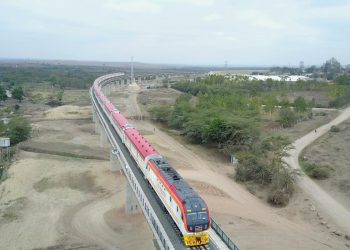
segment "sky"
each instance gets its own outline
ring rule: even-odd
[[[132,55],[138,62],[201,65],[224,65],[226,60],[231,66],[287,66],[298,65],[300,61],[304,61],[305,65],[320,65],[333,56],[344,65],[350,64],[350,0],[140,0],[0,0],[0,58],[49,59],[106,61],[129,61]]]

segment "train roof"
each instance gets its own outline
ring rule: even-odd
[[[127,125],[128,124],[128,120],[119,112],[114,112],[112,115],[114,119],[115,121],[116,119],[116,121],[120,127],[123,127]]]
[[[158,153],[146,139],[134,128],[130,128],[125,130],[125,133],[130,140],[134,145],[143,158],[145,158],[150,155],[153,154],[158,154]]]
[[[165,179],[170,185],[174,189],[175,189],[178,196],[186,207],[186,210],[190,210],[194,212],[198,211],[202,211],[202,208],[207,208],[206,204],[200,196],[192,188],[179,174],[163,157],[159,159],[151,159],[150,161],[154,162],[157,167]]]
[[[111,103],[107,98],[108,101],[106,101],[105,105],[108,111],[111,112],[114,110],[115,110],[115,108],[113,104],[112,105],[112,101]]]

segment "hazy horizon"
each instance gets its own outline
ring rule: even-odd
[[[117,64],[126,64],[131,65],[131,60],[127,61],[113,61],[91,60],[85,60],[63,59],[52,59],[30,58],[0,58],[0,62],[4,63],[8,62],[11,63],[15,62],[24,63],[48,63],[57,64],[57,63],[65,65],[66,64],[77,64],[81,63],[92,64],[99,64],[97,65],[104,64],[110,65]],[[236,64],[237,65],[227,64],[228,65],[220,64],[195,64],[173,63],[161,62],[157,63],[149,62],[138,61],[134,61],[134,66],[136,67],[139,65],[155,65],[177,67],[196,67],[229,68],[260,68],[283,67],[291,67],[295,68],[300,66],[299,64],[291,65],[293,64],[287,65],[280,65],[276,64],[272,65],[262,65],[246,64],[242,65]],[[324,62],[317,64],[303,65],[306,67],[316,66],[318,67],[322,66]],[[350,64],[345,63],[341,66],[346,66]]]

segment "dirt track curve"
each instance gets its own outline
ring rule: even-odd
[[[302,175],[298,180],[298,185],[306,192],[313,197],[314,200],[319,203],[320,207],[326,211],[330,217],[332,217],[337,224],[347,233],[350,234],[350,211],[346,208],[340,204],[306,175]],[[310,144],[330,130],[331,126],[338,125],[346,120],[350,117],[350,107],[349,107],[341,111],[340,115],[330,122],[320,127],[315,131],[312,131],[301,138],[297,140],[292,144],[294,148],[288,151],[289,156],[284,159],[292,168],[297,169],[301,169],[299,162],[299,156],[303,149]]]

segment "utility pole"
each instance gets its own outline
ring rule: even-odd
[[[133,57],[132,55],[131,60],[131,84],[135,82],[134,73],[134,72]]]

